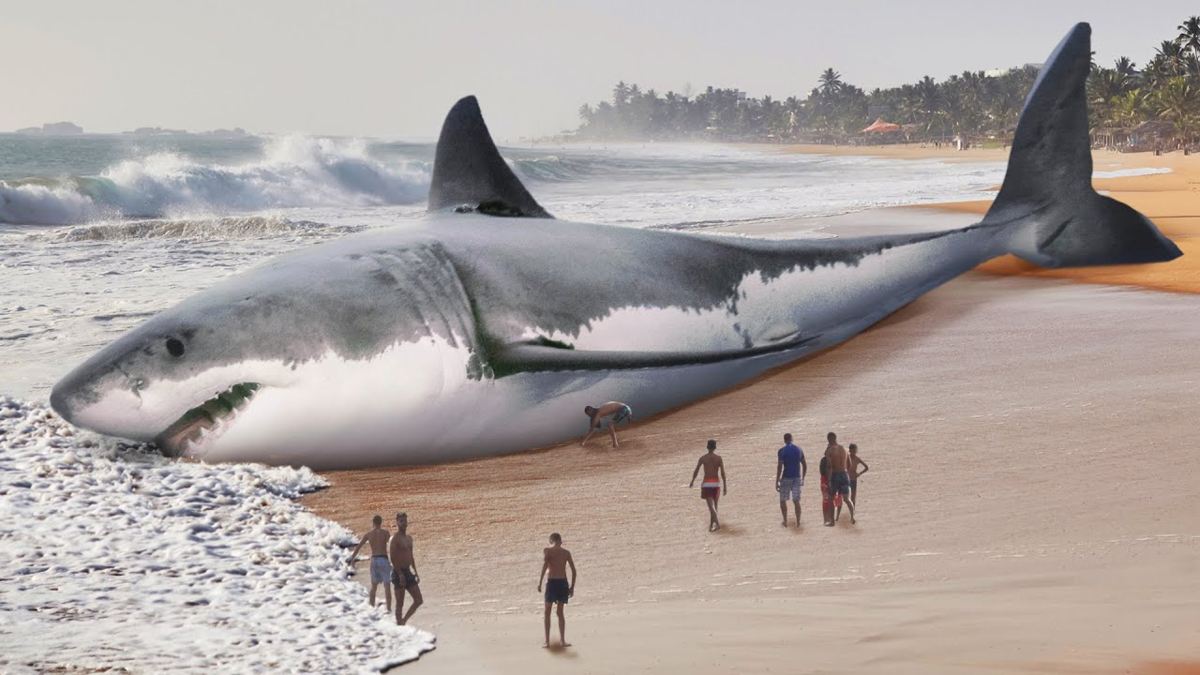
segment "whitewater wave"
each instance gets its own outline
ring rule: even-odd
[[[131,445],[73,429],[43,405],[28,404],[0,394],[0,563],[4,591],[0,599],[0,673],[82,672],[283,673],[380,672],[415,659],[434,648],[434,635],[408,626],[397,626],[386,610],[368,606],[365,587],[348,577],[349,550],[357,539],[342,526],[315,516],[293,500],[327,484],[308,469],[271,468],[250,464],[216,466],[171,461],[151,452],[153,446]]]
[[[557,182],[578,180],[586,177],[594,173],[600,168],[595,158],[588,159],[550,155],[552,156],[508,160],[508,164],[521,179],[528,181]]]
[[[357,227],[331,227],[322,223],[306,220],[293,221],[279,216],[230,216],[172,219],[154,219],[130,221],[106,222],[75,226],[54,232],[49,238],[58,242],[113,241],[163,238],[221,240],[244,238],[259,238],[272,236],[347,233],[361,229]]]
[[[330,206],[379,206],[418,203],[427,197],[431,171],[427,163],[413,160],[389,165],[370,157],[363,142],[291,136],[275,139],[268,146],[261,161],[235,166],[203,165],[177,153],[161,153],[112,165],[99,175],[0,181],[0,223],[34,225],[75,225],[105,219],[140,218],[163,218],[182,213],[224,214],[279,208]]]

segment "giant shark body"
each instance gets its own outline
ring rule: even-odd
[[[627,400],[642,415],[668,410],[847,340],[933,288],[1005,252],[1050,267],[1167,261],[1181,254],[1142,214],[1093,190],[1084,87],[1090,61],[1090,27],[1079,23],[1060,43],[1043,68],[1022,110],[1003,185],[988,215],[977,225],[947,232],[825,240],[775,241],[636,229],[553,220],[500,158],[473,96],[457,102],[444,123],[436,154],[427,217],[411,224],[351,236],[282,256],[204,291],[145,322],[77,367],[53,387],[51,405],[75,425],[119,437],[156,442],[169,453],[215,461],[258,461],[325,468],[441,462],[538,447],[580,435],[585,427],[584,406],[607,400]]]

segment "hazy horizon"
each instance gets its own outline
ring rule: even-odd
[[[1143,66],[1162,40],[1175,37],[1178,24],[1198,11],[1191,3],[1169,0],[1130,12],[1127,2],[1010,2],[1003,16],[944,0],[910,4],[860,3],[830,6],[773,1],[735,10],[726,4],[681,2],[633,3],[532,2],[515,7],[452,1],[429,7],[354,0],[336,5],[268,0],[245,5],[226,1],[181,5],[134,0],[117,4],[63,2],[21,3],[0,0],[0,58],[13,65],[6,74],[6,104],[0,108],[0,132],[68,120],[93,133],[115,133],[149,125],[196,131],[238,127],[257,132],[434,139],[446,111],[461,95],[476,94],[497,140],[546,135],[577,127],[579,105],[608,99],[617,80],[661,92],[703,91],[706,86],[738,88],[755,97],[805,96],[825,68],[834,67],[846,81],[868,90],[961,73],[1042,62],[1075,21],[1091,22],[1096,60],[1106,65],[1123,55]]]

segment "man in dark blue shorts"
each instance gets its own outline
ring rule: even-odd
[[[546,581],[544,622],[545,634],[544,648],[550,648],[551,613],[552,605],[556,604],[561,646],[566,647],[572,646],[565,639],[565,622],[564,607],[573,595],[577,572],[570,552],[562,546],[561,534],[551,533],[550,538],[551,546],[544,549],[544,564],[539,577],[538,592],[542,591],[542,580],[549,571],[549,576]],[[567,583],[566,568],[569,564],[571,571],[571,581]]]
[[[778,450],[777,476],[775,487],[779,495],[782,518],[782,526],[787,528],[787,500],[790,495],[794,505],[797,529],[799,528],[801,517],[800,496],[804,478],[807,472],[806,462],[802,449],[792,443],[794,437],[788,432],[784,437],[785,445]]]
[[[827,436],[829,444],[827,448],[825,456],[828,460],[830,473],[829,486],[829,491],[831,499],[840,494],[843,502],[849,508],[851,523],[856,523],[855,514],[855,506],[851,496],[851,492],[849,472],[850,457],[846,449],[837,442],[837,438],[835,432],[829,432]],[[825,523],[829,526],[833,523]]]

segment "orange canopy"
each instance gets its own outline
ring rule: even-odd
[[[864,132],[877,132],[881,133],[899,131],[902,126],[895,124],[886,122],[879,117],[873,124],[862,130]]]

